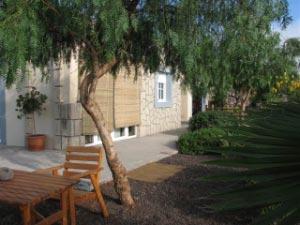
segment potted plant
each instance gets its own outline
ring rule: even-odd
[[[32,151],[40,151],[45,149],[46,137],[46,135],[36,133],[35,115],[36,113],[41,114],[44,109],[45,111],[44,105],[47,99],[47,96],[37,91],[35,87],[32,87],[31,91],[28,92],[23,95],[19,95],[16,101],[16,111],[19,112],[18,118],[20,119],[24,116],[28,115],[32,115],[33,125],[33,134],[27,136],[27,141],[28,149]]]

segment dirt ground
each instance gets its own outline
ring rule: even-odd
[[[110,219],[104,220],[99,213],[97,205],[94,201],[83,207],[77,207],[77,220],[78,225],[100,225],[104,224],[111,225],[226,225],[245,225],[250,223],[253,216],[253,212],[236,212],[231,214],[217,213],[212,212],[208,206],[213,200],[208,195],[214,191],[223,190],[237,184],[228,184],[217,182],[207,182],[200,179],[203,176],[223,173],[224,169],[213,167],[207,167],[202,163],[210,157],[204,156],[196,156],[174,155],[159,162],[162,163],[185,166],[185,169],[164,181],[159,183],[153,183],[131,180],[131,185],[136,203],[135,208],[130,210],[124,208],[120,205],[114,192],[112,183],[108,183],[102,186],[102,188],[110,213]],[[16,209],[4,205],[0,205],[0,225],[22,225],[19,213]],[[59,207],[59,203],[51,200],[40,205],[39,208],[43,215],[47,215]]]

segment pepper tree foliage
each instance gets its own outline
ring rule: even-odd
[[[280,41],[279,34],[272,31],[271,27],[274,22],[279,22],[283,28],[287,26],[291,19],[288,14],[288,3],[284,0],[274,0],[262,1],[245,0],[241,1],[221,1],[213,6],[210,20],[204,20],[205,31],[200,34],[206,40],[199,43],[199,49],[204,49],[199,60],[197,73],[193,76],[189,77],[189,82],[193,88],[194,92],[202,94],[211,91],[217,104],[222,105],[229,91],[234,91],[238,100],[246,93],[250,91],[252,96],[258,95],[262,92],[269,92],[272,86],[281,75],[288,71],[291,75],[295,73],[295,63],[289,54],[284,54],[286,53],[280,45]]]
[[[5,77],[8,86],[14,83],[18,78],[23,76],[29,63],[36,67],[45,69],[50,60],[57,61],[62,58],[69,61],[72,51],[78,50],[81,64],[81,72],[87,74],[93,72],[93,64],[96,60],[103,65],[113,60],[117,61],[114,71],[123,66],[136,65],[136,69],[141,66],[154,72],[161,65],[171,66],[175,73],[179,76],[179,72],[193,73],[197,65],[195,54],[199,53],[197,49],[197,36],[199,32],[199,17],[201,1],[191,0],[67,0],[4,0],[0,10],[0,74]],[[204,1],[206,5],[210,1]]]
[[[299,57],[300,55],[300,37],[296,38],[291,38],[285,41],[284,45],[286,52],[291,54],[294,57]]]
[[[289,21],[287,0],[268,0],[264,1],[244,0],[201,0],[97,0],[29,0],[4,0],[0,10],[0,76],[4,76],[8,86],[24,75],[28,61],[37,67],[45,68],[50,60],[58,60],[62,57],[69,60],[73,50],[78,49],[83,72],[91,73],[95,59],[92,52],[96,52],[97,59],[102,65],[116,59],[118,63],[114,68],[115,72],[121,66],[133,65],[154,71],[162,64],[172,67],[177,76],[184,74],[184,83],[191,87],[195,95],[201,95],[211,90],[219,102],[223,101],[230,89],[235,88],[237,92],[243,89],[251,89],[255,91],[262,89],[269,89],[271,83],[274,79],[274,74],[280,75],[285,68],[287,61],[280,53],[278,34],[271,33],[271,22],[278,21],[285,27]]]

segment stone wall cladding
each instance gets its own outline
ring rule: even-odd
[[[173,80],[172,101],[172,107],[160,108],[155,108],[155,74],[147,74],[142,77],[141,96],[141,122],[139,128],[139,136],[152,135],[161,132],[178,128],[181,126],[181,91],[180,82]]]
[[[62,103],[58,105],[58,117],[55,121],[55,136],[56,134],[54,148],[58,150],[64,150],[67,146],[72,145],[77,145],[76,146],[80,145],[84,145],[84,137],[80,135],[82,135],[82,107],[80,103],[74,103],[62,104]]]

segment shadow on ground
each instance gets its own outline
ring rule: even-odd
[[[103,185],[102,189],[106,197],[107,204],[111,215],[108,220],[103,220],[99,213],[98,207],[95,202],[91,202],[82,207],[77,207],[77,213],[78,225],[96,225],[100,224],[117,225],[215,225],[245,225],[250,223],[253,216],[253,212],[229,214],[226,215],[218,213],[214,213],[209,210],[208,205],[214,201],[208,195],[213,191],[222,190],[236,184],[210,183],[201,180],[200,178],[207,175],[218,174],[225,172],[221,168],[209,167],[204,166],[203,162],[211,158],[210,156],[191,156],[175,155],[160,161],[162,163],[180,165],[186,168],[175,175],[164,181],[159,183],[149,183],[135,180],[131,180],[131,185],[136,201],[136,207],[131,210],[124,209],[119,203],[117,196],[114,191],[112,182]],[[17,210],[2,205],[0,208],[0,225],[17,225],[21,224],[19,214]],[[45,214],[48,214],[59,207],[59,203],[54,201],[48,201],[40,206],[40,211]]]

